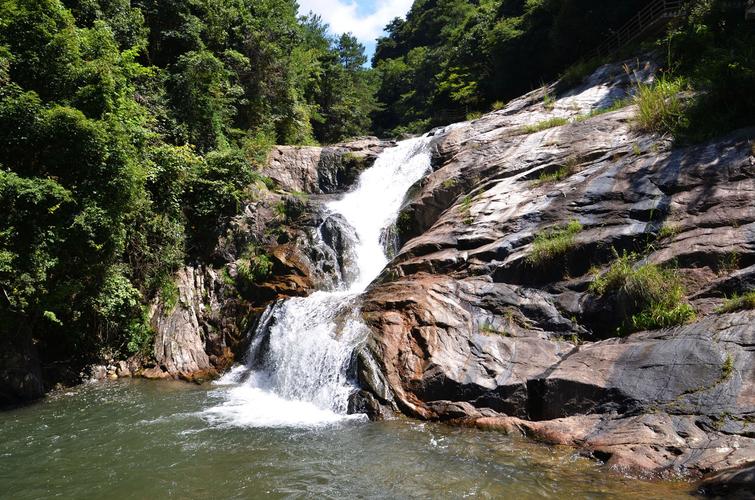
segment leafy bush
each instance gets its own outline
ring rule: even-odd
[[[615,294],[617,301],[627,308],[628,319],[622,326],[623,331],[633,331],[665,328],[686,323],[695,319],[695,311],[685,300],[685,290],[677,274],[673,270],[665,269],[653,264],[636,264],[639,258],[635,253],[624,253],[620,255],[616,254],[616,258],[605,273],[596,275],[590,286],[590,292],[597,295]]]
[[[534,239],[530,253],[527,258],[532,265],[536,266],[552,260],[566,253],[573,248],[575,236],[582,231],[583,227],[577,220],[573,220],[564,226],[548,228],[537,234]]]

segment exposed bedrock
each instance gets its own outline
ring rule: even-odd
[[[678,147],[667,138],[642,133],[635,128],[633,105],[605,113],[589,113],[631,93],[631,81],[652,79],[653,64],[647,63],[630,76],[614,66],[603,67],[580,88],[562,96],[547,110],[540,90],[517,100],[502,110],[436,134],[433,172],[412,189],[396,227],[403,246],[364,297],[362,313],[371,333],[358,357],[358,378],[366,393],[355,398],[355,404],[379,417],[381,412],[399,411],[415,417],[520,432],[546,442],[576,446],[620,469],[653,474],[678,473],[695,475],[739,465],[755,458],[755,310],[720,312],[727,298],[753,290],[755,267],[755,129],[740,130],[704,144]],[[623,294],[597,294],[589,284],[625,251],[636,255],[635,269],[643,263],[674,270],[696,315],[680,326],[617,336],[617,328],[626,323],[632,311]],[[540,259],[533,258],[537,238],[564,228],[574,220],[578,227],[559,251]],[[565,125],[534,132],[523,128],[555,116],[570,120]]]
[[[394,143],[373,138],[366,138],[325,148],[284,146],[274,148],[262,173],[272,178],[277,187],[272,190],[259,186],[251,186],[253,195],[242,213],[228,222],[216,245],[211,262],[185,266],[175,274],[176,297],[159,297],[152,309],[151,322],[156,334],[153,354],[155,366],[140,373],[151,378],[180,378],[193,381],[203,381],[225,369],[245,350],[249,339],[246,334],[267,305],[282,298],[307,295],[316,289],[331,289],[348,276],[352,252],[343,233],[350,230],[339,218],[322,209],[333,193],[347,191],[357,179],[360,172],[371,165],[379,153]],[[239,271],[257,266],[250,276]]]

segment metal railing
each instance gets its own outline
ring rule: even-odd
[[[600,57],[608,55],[634,41],[643,35],[666,24],[672,19],[680,17],[683,13],[684,0],[658,0],[649,4],[643,8],[599,46],[595,50],[592,57]]]

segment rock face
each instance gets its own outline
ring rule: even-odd
[[[314,194],[334,193],[344,191],[356,181],[359,173],[372,164],[381,151],[394,144],[389,141],[383,141],[374,137],[369,137],[326,147],[276,146],[270,153],[267,165],[262,172],[286,190]]]
[[[257,187],[252,200],[241,214],[229,222],[214,251],[213,262],[186,266],[177,272],[174,278],[176,297],[159,297],[152,308],[151,323],[156,333],[153,356],[156,365],[140,372],[146,378],[178,378],[193,381],[205,380],[230,366],[235,357],[245,352],[248,332],[265,306],[281,298],[306,295],[317,289],[329,289],[339,282],[349,267],[350,249],[346,247],[342,226],[335,223],[333,215],[323,213],[322,205],[332,193],[348,190],[363,170],[373,163],[379,152],[393,144],[372,137],[323,148],[284,146],[274,148],[262,173],[269,176],[278,186],[274,191]],[[262,257],[269,266],[268,272],[252,281],[240,277],[239,269]]]
[[[216,280],[218,276],[212,271],[203,272],[192,267],[187,267],[177,272],[176,283],[178,294],[174,304],[159,303],[154,306],[158,309],[152,313],[152,325],[156,333],[154,345],[154,357],[160,367],[169,374],[189,374],[214,370],[206,353],[204,339],[208,334],[208,325],[203,314],[204,309],[211,306],[212,296],[198,295],[198,291],[213,290],[213,282],[205,283],[205,279]]]
[[[414,417],[521,432],[546,442],[573,445],[621,470],[652,474],[699,474],[738,465],[755,458],[755,310],[718,314],[725,297],[752,289],[755,278],[755,129],[741,130],[702,145],[675,147],[669,139],[642,133],[633,125],[634,107],[594,113],[631,93],[635,80],[651,80],[655,65],[646,62],[629,75],[617,65],[602,67],[579,88],[562,95],[547,109],[538,90],[483,118],[435,132],[433,172],[413,188],[399,219],[400,251],[364,297],[363,317],[372,332],[358,357],[357,372],[363,390],[353,405],[374,415],[397,410]],[[673,328],[615,336],[628,308],[616,295],[600,297],[588,290],[590,282],[624,251],[639,253],[643,262],[675,268],[698,315],[694,322]],[[578,221],[581,228],[559,256],[536,261],[531,258],[536,237],[572,222]],[[566,125],[533,132],[524,128],[554,117],[570,120]]]

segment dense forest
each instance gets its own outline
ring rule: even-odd
[[[216,222],[239,211],[246,187],[260,177],[254,170],[271,144],[309,144],[334,141],[368,132],[370,112],[376,108],[371,74],[365,68],[364,48],[349,34],[333,39],[318,17],[299,18],[293,0],[69,0],[3,0],[0,4],[0,289],[1,342],[13,342],[32,337],[46,364],[61,360],[73,362],[104,349],[122,353],[139,351],[151,340],[145,305],[186,259],[203,259],[215,233]]]
[[[379,40],[372,63],[379,75],[378,99],[381,107],[375,114],[374,127],[380,133],[415,132],[501,107],[509,100],[564,75],[574,84],[574,78],[612,58],[595,54],[595,49],[639,10],[649,4],[649,0],[606,1],[602,0],[416,0],[405,19],[396,19],[386,27],[387,35]],[[753,28],[745,22],[740,3],[717,0],[690,1],[685,7],[685,18],[668,33],[638,41],[623,50],[626,57],[657,50],[665,54],[668,71],[675,77],[681,76],[697,87],[723,99],[714,104],[723,123],[732,117],[719,107],[734,108],[747,104],[740,116],[747,116],[755,108],[751,91],[753,81]]]
[[[486,111],[557,76],[591,53],[596,45],[647,0],[608,2],[597,0],[417,0],[405,19],[391,21],[368,69],[364,48],[352,35],[333,36],[318,16],[299,17],[295,0],[0,0],[0,346],[32,339],[47,365],[63,360],[76,366],[105,351],[126,354],[147,348],[151,337],[146,305],[184,262],[206,259],[222,221],[239,212],[251,183],[271,183],[257,172],[272,144],[325,144],[370,133],[388,136],[423,131],[473,112]],[[751,26],[744,26],[740,9],[733,14],[719,1],[695,2],[686,20],[653,46],[667,52],[669,75],[707,92],[675,126],[701,133],[747,123],[755,113],[755,46]]]

